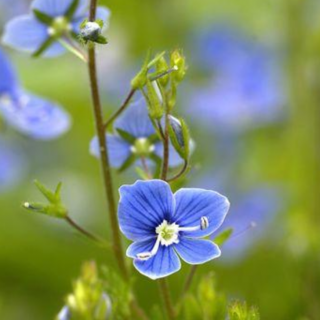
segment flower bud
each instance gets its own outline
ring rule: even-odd
[[[183,79],[186,73],[186,69],[185,58],[182,54],[181,50],[176,50],[171,53],[171,67],[177,67],[178,69],[172,75],[173,79],[177,82],[181,82]]]
[[[79,37],[86,43],[89,41],[98,43],[102,44],[106,44],[107,42],[106,38],[105,38],[101,35],[103,26],[103,21],[99,20],[93,22],[86,20],[81,24],[80,28],[80,32]]]
[[[169,134],[171,142],[175,149],[181,157],[185,160],[189,159],[190,147],[190,139],[189,132],[188,128],[186,124],[182,119],[178,120],[178,119],[170,115],[169,116]]]
[[[157,61],[156,66],[156,70],[158,74],[160,74],[166,72],[169,68],[165,58],[163,56]],[[168,83],[169,79],[169,75],[165,75],[158,79],[160,85],[161,85],[164,87],[166,87]]]

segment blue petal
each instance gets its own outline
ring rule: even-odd
[[[12,147],[7,143],[4,140],[0,139],[0,193],[15,185],[21,178],[24,174],[25,168],[25,162],[23,156],[19,151]]]
[[[71,314],[70,310],[68,306],[64,306],[60,312],[59,313],[57,317],[57,320],[70,320],[71,318]]]
[[[189,239],[181,236],[179,243],[174,245],[177,252],[182,259],[186,262],[190,264],[201,264],[211,260],[220,256],[221,252],[218,246],[211,241],[207,240],[197,239]]]
[[[64,16],[66,12],[70,6],[72,4],[73,0],[34,0],[31,6],[33,8],[31,9],[36,9],[48,15],[53,17]],[[74,17],[79,17],[79,16],[84,14],[85,11],[88,7],[88,0],[80,0],[76,11],[74,15]]]
[[[144,275],[154,280],[156,279],[165,277],[174,273],[180,270],[181,266],[180,260],[174,250],[172,246],[160,246],[156,255],[148,260],[144,261],[137,259],[134,260],[134,265],[139,272]]]
[[[146,252],[150,252],[154,246],[156,241],[156,237],[144,241],[134,242],[129,246],[126,252],[126,255],[131,258],[137,258],[137,255],[140,253]]]
[[[4,94],[10,96],[15,95],[15,94],[18,89],[19,85],[15,70],[14,69],[10,62],[2,50],[0,50],[0,96]]]
[[[120,168],[128,158],[129,157],[131,153],[130,148],[130,144],[128,143],[124,140],[117,136],[108,134],[107,137],[107,141],[109,154],[109,158],[111,166],[115,168]],[[99,146],[98,137],[94,137],[91,142],[90,145],[90,153],[94,156],[98,158],[100,157],[100,153]]]
[[[175,167],[183,164],[184,162],[184,161],[179,155],[174,148],[170,142],[169,147],[169,166],[171,167]],[[154,152],[158,157],[163,158],[163,143],[161,142],[155,144],[155,150]]]
[[[70,117],[66,112],[57,105],[49,101],[33,95],[21,91],[18,102],[13,101],[11,100],[0,103],[0,111],[7,123],[14,127],[17,130],[35,139],[46,140],[54,139],[63,134],[70,128]]]
[[[173,195],[169,186],[166,182],[159,180],[140,181],[139,179],[135,184],[122,186],[119,191],[120,193],[120,199],[118,212],[120,228],[127,238],[134,241],[142,241],[153,237],[156,235],[155,230],[157,226],[161,224],[165,220],[170,221],[173,213],[175,204]]]
[[[208,229],[191,232],[182,232],[182,235],[185,235],[189,237],[195,238],[208,236],[221,226],[225,218],[230,206],[228,199],[216,192],[208,190],[192,188],[186,189],[182,188],[175,193],[176,207],[175,213],[172,220],[182,227],[190,227],[199,226],[200,224],[201,217],[207,217],[209,224]]]
[[[34,52],[41,47],[41,46],[48,38],[48,32],[47,27],[43,24],[39,22],[33,17],[28,15],[24,15],[16,18],[8,22],[8,23],[5,27],[3,38],[3,42],[7,45],[13,48],[24,51],[29,52]]]
[[[146,138],[154,134],[155,134],[155,130],[148,115],[147,106],[142,98],[136,102],[130,105],[126,111],[116,120],[114,124],[114,128],[118,128],[125,131],[129,133],[133,136],[137,138]]]

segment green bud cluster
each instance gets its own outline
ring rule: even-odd
[[[99,279],[97,268],[95,262],[88,262],[83,265],[80,278],[75,281],[73,285],[73,292],[66,297],[66,307],[68,311],[68,316],[70,320],[105,320],[111,318],[111,302],[109,297],[103,290],[104,286],[103,281]]]

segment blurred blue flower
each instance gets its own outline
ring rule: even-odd
[[[42,139],[44,140],[53,139],[65,133],[70,128],[70,117],[61,107],[49,101],[36,96],[27,92],[21,87],[16,74],[12,66],[3,52],[0,49],[0,114],[6,122],[8,124],[20,132],[35,139]]]
[[[8,21],[10,19],[15,16],[19,14],[22,14],[27,11],[28,5],[28,1],[26,0],[13,0],[9,1],[5,0],[0,0],[0,22]]]
[[[219,230],[212,234],[212,239],[225,230],[232,228],[233,233],[230,239],[222,245],[222,257],[221,262],[235,262],[244,258],[249,251],[267,234],[271,226],[284,203],[284,195],[281,189],[278,185],[258,185],[247,191],[240,190],[240,187],[237,187],[232,180],[230,168],[222,168],[223,169],[209,179],[209,175],[204,179],[202,179],[195,185],[207,188],[213,188],[220,192],[227,193],[229,198],[232,203],[232,206],[225,220]]]
[[[66,51],[65,47],[58,40],[63,39],[69,42],[78,35],[80,25],[87,16],[88,0],[34,0],[31,5],[32,12],[30,14],[17,17],[10,21],[5,27],[3,42],[11,47],[22,51],[29,52],[34,54],[39,53],[46,57],[52,57],[60,55]],[[109,10],[100,6],[97,11],[97,19],[107,20],[110,14]]]
[[[139,272],[152,279],[162,278],[178,271],[181,267],[179,256],[186,262],[190,264],[201,264],[220,256],[220,249],[211,241],[199,239],[208,236],[218,229],[224,220],[229,208],[229,202],[225,197],[215,192],[202,189],[181,189],[174,194],[166,182],[159,180],[151,180],[147,181],[138,181],[130,186],[121,186],[120,191],[120,199],[118,212],[120,228],[123,233],[129,240],[134,241],[127,250],[127,256],[134,259],[134,265]]]
[[[268,230],[274,221],[276,216],[280,209],[280,197],[277,189],[276,188],[260,186],[244,194],[230,196],[234,205],[220,229],[219,232],[231,228],[233,229],[233,234],[229,240],[222,247],[224,261],[234,261],[245,257],[246,253],[266,235]],[[219,234],[217,232],[213,234],[213,238]]]
[[[219,26],[202,33],[196,43],[196,53],[201,65],[209,75],[208,83],[203,87],[194,89],[188,100],[190,113],[218,132],[225,132],[232,131],[236,132],[276,121],[282,118],[285,99],[284,88],[279,64],[275,59],[275,55],[263,46],[253,42],[243,36],[236,31],[229,28]]]
[[[112,134],[107,134],[109,153],[111,166],[115,168],[121,168],[128,162],[134,162],[138,160],[150,159],[156,162],[159,162],[163,155],[163,144],[159,139],[149,117],[147,107],[143,99],[141,98],[127,108],[119,118],[115,121],[114,126],[116,133]],[[174,167],[183,164],[183,161],[170,143],[169,156],[169,166]],[[100,157],[98,138],[94,137],[90,145],[90,153],[96,157]]]
[[[25,164],[22,156],[19,151],[15,148],[11,146],[4,140],[0,138],[0,193],[6,190],[16,184],[20,179],[24,172]]]

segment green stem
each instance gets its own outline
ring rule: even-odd
[[[106,197],[108,201],[110,223],[113,239],[113,251],[119,267],[124,278],[128,279],[128,273],[124,258],[120,233],[118,225],[117,212],[115,199],[113,189],[113,185],[108,153],[107,142],[103,120],[102,109],[99,92],[97,76],[96,61],[95,44],[90,44],[88,50],[88,68],[90,80],[91,94],[92,96],[93,108],[97,134],[99,143],[100,159],[103,176]],[[91,0],[90,7],[89,18],[90,22],[95,20],[97,4],[97,0]]]
[[[73,220],[68,216],[65,219],[68,224],[73,228],[79,232],[83,235],[97,244],[102,246],[104,247],[108,247],[108,244],[101,238],[84,229],[84,228],[80,226]]]
[[[164,148],[163,157],[162,169],[161,174],[161,179],[166,181],[167,180],[167,176],[169,164],[169,129],[168,131],[169,120],[167,108],[166,107],[165,122],[164,137],[163,144]]]
[[[188,276],[183,287],[182,294],[181,292],[181,297],[183,298],[185,294],[189,291],[190,288],[196,272],[198,267],[197,265],[193,265],[191,268]]]
[[[171,178],[167,179],[167,182],[172,182],[178,179],[183,176],[186,171],[187,171],[188,167],[188,161],[186,160],[185,159],[184,164],[182,168],[179,173],[178,173],[174,176]]]
[[[167,316],[169,320],[173,320],[176,318],[175,313],[175,311],[172,303],[169,289],[168,284],[166,278],[164,278],[158,280],[159,288],[164,304]]]
[[[136,89],[131,89],[127,97],[123,103],[117,111],[112,115],[110,117],[104,125],[106,130],[108,127],[112,124],[114,120],[118,118],[118,117],[128,106],[130,102],[136,91]]]
[[[66,40],[59,38],[58,41],[60,44],[70,52],[76,56],[81,60],[86,63],[88,62],[87,59],[81,51]]]

